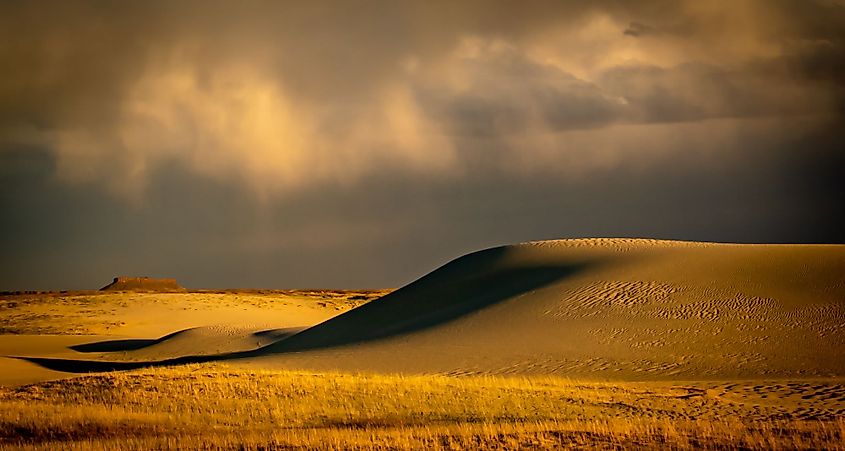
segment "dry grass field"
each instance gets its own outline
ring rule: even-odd
[[[219,364],[186,366],[94,375],[0,390],[0,443],[7,446],[40,449],[79,449],[232,448],[263,449],[315,448],[439,448],[452,449],[584,446],[602,448],[656,448],[660,447],[837,449],[845,444],[845,420],[842,409],[845,385],[829,382],[690,383],[686,384],[578,382],[554,377],[461,377],[255,371],[228,368]]]
[[[199,291],[171,293],[141,292],[19,293],[0,296],[0,447],[53,449],[155,449],[159,448],[240,449],[336,448],[344,449],[584,447],[593,448],[843,449],[845,432],[845,245],[745,245],[616,239],[535,242],[480,251],[455,260],[399,290]]]

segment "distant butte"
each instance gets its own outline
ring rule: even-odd
[[[178,284],[176,280],[171,278],[132,277],[121,276],[114,278],[113,282],[100,289],[102,291],[136,291],[159,292],[182,292],[187,290]]]

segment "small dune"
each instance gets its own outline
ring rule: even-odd
[[[263,346],[283,339],[302,331],[305,327],[272,328],[251,325],[230,326],[219,325],[215,326],[197,327],[181,330],[156,339],[128,339],[106,340],[70,346],[70,349],[101,359],[124,361],[132,361],[156,359],[169,359],[194,355],[212,355],[241,352],[259,349]]]

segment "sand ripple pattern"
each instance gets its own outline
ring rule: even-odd
[[[581,238],[577,239],[548,240],[527,242],[521,244],[541,248],[551,249],[560,248],[598,248],[616,251],[624,251],[636,249],[671,248],[702,247],[724,245],[726,244],[681,241],[650,239],[628,238]]]
[[[559,301],[543,312],[545,316],[561,323],[561,330],[576,330],[568,334],[598,359],[557,359],[535,360],[530,368],[520,363],[511,368],[499,368],[500,373],[545,372],[557,374],[607,374],[630,373],[674,375],[688,374],[692,377],[715,377],[726,372],[739,376],[788,374],[797,377],[828,377],[838,374],[843,362],[836,359],[817,357],[816,350],[841,349],[845,344],[845,303],[832,301],[789,306],[776,299],[746,294],[727,287],[696,287],[651,280],[623,281],[604,280],[586,284],[562,293]]]
[[[725,315],[729,315],[731,320],[739,320],[749,323],[777,320],[780,324],[807,325],[822,316],[845,318],[840,304],[824,304],[803,307],[797,310],[781,309],[779,303],[773,299],[743,294],[725,289],[689,287],[654,281],[602,281],[583,286],[564,294],[557,307],[544,312],[554,317],[572,319],[590,317],[608,317],[623,313],[628,316],[676,320],[700,320],[712,322],[718,321]]]

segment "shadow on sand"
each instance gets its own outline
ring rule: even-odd
[[[145,348],[161,343],[194,329],[195,328],[189,328],[172,333],[156,339],[131,339],[111,340],[81,344],[70,346],[68,348],[81,353],[92,353],[119,352],[139,350]]]
[[[183,357],[154,361],[136,362],[28,357],[16,357],[52,370],[76,373],[98,372],[241,359],[335,347],[381,339],[411,333],[440,325],[520,295],[558,282],[598,262],[557,264],[530,262],[513,262],[508,259],[510,248],[502,247],[476,252],[454,260],[412,283],[383,297],[295,334],[281,335],[272,343],[256,350],[209,355]],[[116,340],[75,346],[75,350],[82,352],[106,352],[138,349],[159,343],[185,331],[181,331],[156,340]]]

